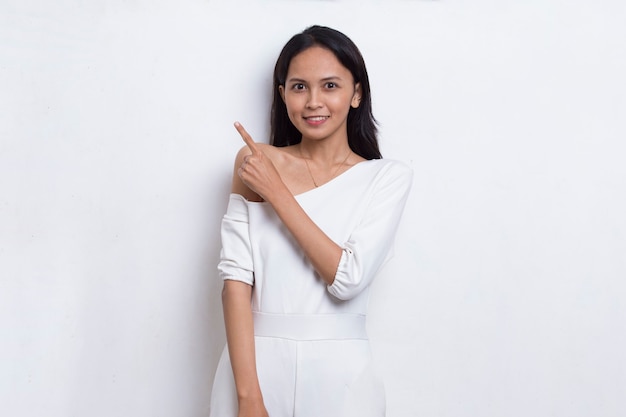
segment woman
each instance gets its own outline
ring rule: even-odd
[[[212,394],[211,417],[287,417],[384,416],[384,390],[372,371],[370,350],[365,329],[365,318],[369,287],[379,268],[390,256],[390,250],[411,184],[412,171],[402,163],[380,159],[366,67],[358,48],[343,34],[330,28],[313,26],[292,38],[281,51],[274,72],[274,98],[272,108],[271,145],[256,143],[238,122],[235,126],[246,144],[237,155],[229,205],[222,224],[222,253],[218,269],[224,281],[223,298],[227,345],[219,364]]]

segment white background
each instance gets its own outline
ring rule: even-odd
[[[375,354],[388,390],[388,416],[503,417],[623,417],[626,413],[626,163],[626,7],[621,0],[441,1],[273,1],[241,2],[188,0],[0,1],[0,415],[18,417],[207,416],[213,374],[224,340],[216,265],[219,249],[218,228],[226,203],[235,152],[242,144],[231,123],[240,119],[259,142],[267,139],[272,67],[282,45],[293,34],[316,22],[345,31],[360,47],[368,64],[384,156],[410,163],[416,178],[397,240],[396,256],[373,285],[369,327]]]

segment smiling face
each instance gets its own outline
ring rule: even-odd
[[[359,107],[361,95],[361,88],[359,84],[354,82],[351,72],[341,64],[334,54],[327,49],[317,46],[313,46],[296,55],[290,62],[285,84],[278,87],[285,103],[290,120],[302,135],[303,140],[347,140],[347,119],[350,107]]]

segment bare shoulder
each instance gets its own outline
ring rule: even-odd
[[[243,164],[245,157],[253,153],[251,149],[246,145],[243,145],[237,153],[235,160],[231,191],[232,193],[241,195],[249,201],[254,201],[259,202],[263,200],[258,194],[250,189],[240,178],[238,172],[239,167]],[[261,151],[274,165],[279,166],[283,164],[287,156],[285,152],[280,148],[275,147],[271,145],[263,143],[255,143],[257,149]]]
[[[266,144],[260,144],[261,146],[259,148],[265,155],[271,159],[274,164],[280,163],[292,153],[290,149],[292,147],[277,147],[272,145]]]
[[[262,143],[256,143],[256,147],[267,156],[271,159],[277,153],[276,151],[280,148],[277,148],[268,144]],[[252,150],[246,145],[245,145],[240,148],[237,154],[236,158],[236,162],[240,163],[243,162],[244,157],[252,154]]]
[[[235,159],[233,172],[231,189],[231,193],[236,194],[243,196],[246,200],[259,202],[264,200],[257,194],[253,191],[243,182],[239,176],[238,171],[243,162],[245,157],[252,154],[252,152],[248,146],[244,145],[238,152]]]

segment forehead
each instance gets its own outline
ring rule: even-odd
[[[287,73],[287,79],[295,78],[307,80],[310,79],[320,79],[332,77],[337,77],[343,79],[352,79],[351,73],[337,58],[334,53],[327,49],[319,46],[313,46],[301,52],[292,58]]]

